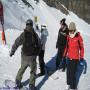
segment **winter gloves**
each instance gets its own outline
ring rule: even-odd
[[[82,58],[80,58],[80,65],[83,66],[84,64],[84,59]]]
[[[80,66],[83,67],[83,74],[86,74],[87,68],[87,63],[86,62],[82,57],[79,62]]]
[[[11,58],[14,54],[12,51],[10,54],[10,56]]]

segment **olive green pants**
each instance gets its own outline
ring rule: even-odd
[[[26,56],[22,54],[21,57],[21,66],[17,74],[16,79],[17,80],[21,81],[24,73],[28,66],[29,66],[31,70],[30,73],[30,79],[29,84],[31,84],[35,86],[36,72],[36,66],[37,68],[36,63],[36,56]]]

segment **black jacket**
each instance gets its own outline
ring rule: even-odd
[[[68,34],[68,28],[66,24],[65,23],[64,27],[59,29],[58,37],[57,40],[56,44],[56,48],[60,49],[65,48],[67,39],[66,37]]]

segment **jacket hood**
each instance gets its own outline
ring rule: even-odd
[[[81,32],[75,31],[74,34],[70,34],[69,32],[69,36],[72,38],[81,34],[79,33]]]

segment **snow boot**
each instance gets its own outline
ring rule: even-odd
[[[58,68],[60,67],[56,67],[56,70],[60,69]]]
[[[45,70],[41,70],[41,72],[37,74],[37,76],[41,76],[45,75]]]
[[[40,74],[39,72],[37,76],[41,76],[45,75],[45,72],[41,72]]]
[[[64,90],[69,90],[70,89],[70,85],[66,85],[66,89]]]
[[[30,84],[29,86],[29,90],[36,90],[36,87],[34,85]]]
[[[21,81],[17,80],[16,80],[15,84],[16,82],[16,88],[22,89],[21,88],[23,87]]]
[[[65,72],[65,68],[62,68],[62,72]]]

